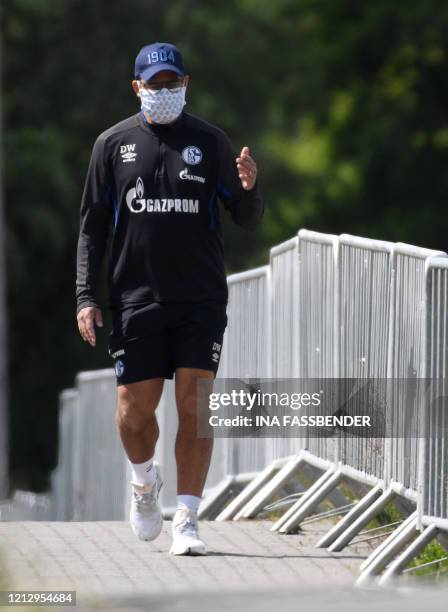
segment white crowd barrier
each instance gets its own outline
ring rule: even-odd
[[[298,284],[298,259],[297,255],[298,241],[297,237],[271,248],[270,259],[271,281],[272,350],[269,360],[272,365],[270,375],[275,378],[292,378],[298,375],[299,367],[298,337],[299,331],[298,301],[296,300]],[[235,275],[236,282],[240,275]]]
[[[296,237],[271,249],[270,256],[270,271],[271,289],[270,296],[271,318],[270,322],[271,342],[271,351],[269,355],[270,366],[267,370],[272,378],[293,378],[298,376],[299,370],[299,355],[297,349],[299,345],[299,316],[298,312],[299,304],[293,297],[297,295],[298,281],[298,260],[297,256],[298,238]],[[304,440],[299,438],[274,438],[264,442],[269,449],[271,456],[271,461],[279,457],[284,457],[295,453],[304,447]]]
[[[436,524],[448,532],[448,415],[444,406],[437,401],[438,395],[444,396],[448,395],[448,320],[447,316],[448,294],[448,260],[444,257],[432,257],[426,263],[426,324],[425,347],[425,376],[438,381],[437,393],[433,394],[433,403],[427,404],[424,419],[425,434],[420,440],[419,470],[418,481],[421,486],[420,491],[421,501],[418,505],[420,527]]]
[[[399,243],[391,243],[346,235],[336,236],[301,230],[297,236],[271,249],[269,265],[228,277],[229,293],[228,320],[218,377],[239,379],[288,378],[414,378],[435,377],[445,380],[448,361],[448,257],[443,253]],[[448,446],[445,438],[434,434],[439,428],[446,432],[448,417],[443,411],[421,404],[420,397],[406,397],[396,393],[392,398],[393,414],[414,426],[415,436],[367,439],[344,436],[320,438],[250,438],[216,439],[205,491],[205,497],[227,477],[262,472],[272,461],[295,456],[304,451],[322,462],[322,470],[331,465],[383,489],[399,484],[407,496],[416,503],[421,526],[436,521],[441,528],[447,528],[448,492]],[[53,479],[54,514],[57,519],[93,520],[126,518],[129,501],[129,477],[127,464],[114,421],[116,390],[113,373],[111,369],[77,375],[76,390],[61,393],[60,432],[61,447],[59,465]],[[177,421],[173,383],[167,380],[157,413],[161,432],[156,457],[161,465],[165,482],[162,492],[162,506],[168,514],[175,504],[176,472],[174,449]]]
[[[297,373],[299,378],[336,378],[338,346],[338,330],[337,265],[337,253],[338,245],[336,236],[301,230],[298,235],[298,252],[296,256],[298,263],[297,293],[289,297],[296,305],[299,334],[293,351],[298,353],[300,366]],[[310,437],[305,447],[318,458],[328,461],[338,461],[338,439]]]
[[[237,275],[228,277],[229,301],[227,313],[229,322],[225,336],[220,364],[217,376],[223,378],[232,378],[245,380],[257,377],[268,377],[270,373],[270,352],[269,273],[269,267],[265,266]],[[260,470],[271,459],[265,440],[253,438],[217,438],[214,442],[213,458],[207,479],[206,488],[211,489],[229,474],[251,473]]]
[[[335,341],[338,348],[337,356],[336,377],[363,379],[375,378],[380,379],[387,377],[390,313],[390,308],[393,244],[385,242],[345,235],[341,235],[337,242],[339,246],[337,264],[338,285],[337,298],[338,302],[337,315],[339,332]],[[339,459],[343,464],[370,475],[382,482],[384,475],[384,438],[356,438],[351,436],[339,439]]]
[[[30,520],[37,521],[49,521],[54,520],[54,505],[52,497],[47,494],[37,494],[31,491],[19,490],[15,490],[12,499],[5,499],[0,502],[0,521],[26,521]]]
[[[79,502],[75,499],[75,493],[74,470],[75,459],[78,455],[75,445],[76,441],[75,437],[76,417],[79,413],[78,407],[79,397],[78,391],[74,389],[69,389],[62,392],[59,397],[59,404],[60,408],[59,417],[59,451],[57,468],[52,475],[52,500],[54,520],[73,520],[75,504]]]
[[[125,456],[121,447],[115,423],[116,395],[115,376],[112,369],[80,373],[77,377],[78,401],[73,404],[75,414],[73,432],[74,438],[73,442],[74,520],[99,520],[106,515],[108,519],[114,520],[123,518],[126,507],[128,484]]]
[[[394,246],[394,261],[393,294],[391,307],[393,313],[390,333],[389,378],[422,379],[425,375],[425,356],[424,352],[426,333],[426,270],[428,261],[435,256],[445,254],[401,243]],[[392,419],[391,427],[416,431],[416,436],[403,438],[395,436],[388,438],[386,476],[387,480],[397,482],[404,486],[411,496],[418,492],[419,422],[422,407],[420,402],[422,398],[402,393],[397,388],[392,405],[397,417]]]

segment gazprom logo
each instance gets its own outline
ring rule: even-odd
[[[188,168],[186,168],[180,172],[178,177],[182,180],[186,180],[199,182],[203,184],[206,182],[205,178],[200,176],[194,175],[189,174],[189,172]]]
[[[129,189],[126,195],[126,203],[130,211],[135,213],[139,213],[144,211],[146,207],[146,203],[143,198],[144,192],[144,185],[141,177],[138,177],[135,188]]]
[[[138,197],[138,198],[142,198],[144,194],[144,185],[142,180],[139,176],[136,182],[136,193]]]
[[[141,213],[145,211],[149,213],[188,213],[199,214],[199,200],[188,198],[145,198],[144,195],[145,190],[143,180],[139,176],[134,187],[130,188],[127,192],[125,197],[127,206],[132,213]]]

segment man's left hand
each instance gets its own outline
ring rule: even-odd
[[[242,187],[246,190],[251,190],[254,186],[256,181],[257,175],[257,166],[255,160],[251,157],[249,149],[247,146],[242,148],[240,155],[236,160],[238,171],[239,177],[242,183]]]

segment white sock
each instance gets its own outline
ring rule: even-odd
[[[132,482],[133,482],[139,485],[153,485],[156,480],[156,472],[153,461],[153,457],[148,460],[142,463],[135,464],[129,461],[131,467],[132,477]]]
[[[202,498],[195,496],[182,494],[184,495],[177,495],[177,510],[183,507],[187,507],[195,513],[197,513],[200,502]]]

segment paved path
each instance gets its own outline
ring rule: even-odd
[[[171,523],[167,521],[159,538],[153,542],[143,542],[134,537],[127,522],[87,522],[69,523],[47,522],[0,522],[0,564],[8,577],[7,587],[17,589],[70,589],[93,594],[135,592],[158,592],[211,589],[219,590],[262,587],[302,587],[352,584],[364,555],[354,552],[331,553],[312,547],[318,534],[281,535],[268,531],[272,523],[265,521],[225,522],[200,521],[200,533],[210,550],[208,557],[174,557],[169,554]]]
[[[369,551],[365,543],[350,547],[339,554],[317,549],[313,545],[330,524],[314,523],[297,535],[281,535],[268,531],[272,523],[267,521],[217,522],[200,521],[200,531],[210,550],[208,557],[174,557],[169,555],[171,522],[165,522],[161,536],[154,543],[142,542],[134,537],[127,522],[93,522],[71,523],[45,522],[0,522],[0,590],[77,590],[77,611],[106,610],[150,610],[154,612],[223,612],[231,609],[247,612],[291,612],[305,608],[313,611],[354,612],[398,611],[417,612],[424,608],[443,609],[448,598],[447,591],[429,590],[411,589],[408,582],[404,592],[352,589],[360,563]]]

